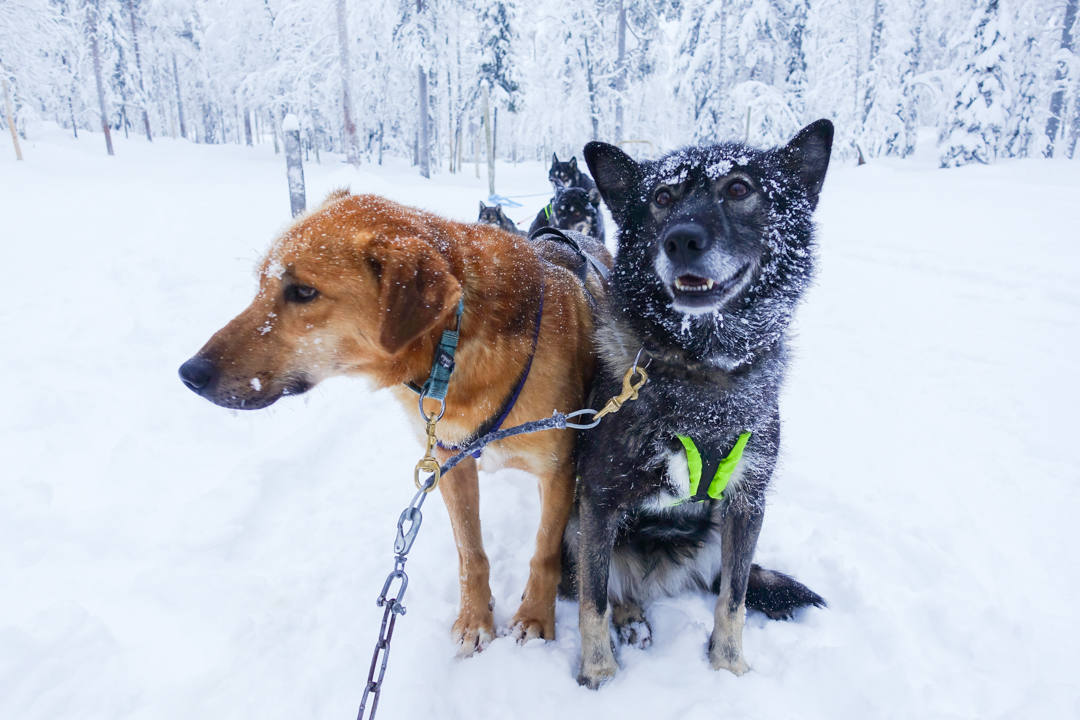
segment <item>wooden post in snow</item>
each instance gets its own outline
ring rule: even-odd
[[[14,113],[9,91],[9,86],[6,73],[0,67],[0,81],[2,81],[2,89],[4,98],[5,114],[7,124],[11,134],[17,160],[22,162],[23,158],[14,119]]]
[[[291,113],[285,116],[282,125],[284,140],[288,183],[292,216],[295,217],[306,210],[306,201],[305,184],[302,163],[302,150],[300,138],[300,126],[298,117]]]

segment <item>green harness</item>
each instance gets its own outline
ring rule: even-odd
[[[677,435],[685,450],[689,473],[689,496],[674,502],[673,507],[689,502],[700,502],[708,499],[723,500],[723,494],[742,457],[744,449],[752,433],[748,431],[740,434],[731,452],[720,461],[707,487],[703,487],[701,482],[704,463],[703,458],[692,438],[685,435]]]

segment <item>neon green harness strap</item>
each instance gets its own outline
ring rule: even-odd
[[[674,502],[674,506],[691,501],[703,501],[706,497],[718,500],[723,499],[723,493],[736,469],[741,459],[746,445],[752,433],[748,431],[740,434],[733,448],[725,458],[721,460],[705,494],[699,496],[699,491],[703,468],[703,459],[694,441],[688,436],[676,434],[684,448],[689,472],[689,497]]]
[[[553,212],[552,204],[550,203],[544,207],[543,210],[546,219],[550,220],[552,216]]]

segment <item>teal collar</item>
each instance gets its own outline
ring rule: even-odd
[[[447,394],[449,382],[455,366],[455,354],[458,344],[462,318],[464,310],[464,300],[463,295],[458,304],[454,329],[443,331],[437,347],[432,366],[428,377],[422,386],[410,382],[405,385],[420,395],[421,407],[423,399],[430,398],[444,403]]]

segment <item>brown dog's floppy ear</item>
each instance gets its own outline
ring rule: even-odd
[[[434,326],[460,298],[462,291],[461,285],[452,274],[448,262],[429,244],[416,238],[400,238],[380,244],[381,248],[371,260],[380,281],[379,310],[382,316],[379,342],[388,353],[395,354]]]

